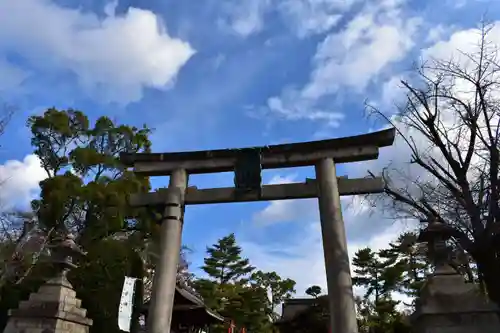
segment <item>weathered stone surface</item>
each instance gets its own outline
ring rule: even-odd
[[[86,317],[86,309],[81,308],[81,300],[76,298],[76,293],[67,279],[63,275],[50,280],[39,289],[37,293],[32,293],[27,301],[21,301],[17,309],[11,309],[9,312],[9,319],[3,333],[88,333],[89,329],[92,324],[92,320]]]
[[[461,276],[448,266],[443,266],[436,270],[434,274],[429,277],[422,290],[420,298],[417,301],[415,313],[412,316],[412,325],[414,333],[496,333],[500,332],[500,321],[498,315],[500,309],[490,302],[478,289],[475,285],[466,283]]]

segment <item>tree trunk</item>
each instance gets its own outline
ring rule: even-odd
[[[479,276],[482,276],[486,290],[488,296],[490,300],[494,302],[500,307],[500,286],[499,282],[500,274],[500,260],[497,259],[494,252],[481,251],[481,253],[476,255],[475,258],[477,263]]]

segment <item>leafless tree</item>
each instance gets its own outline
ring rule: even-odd
[[[39,228],[35,214],[28,212],[13,210],[0,201],[0,287],[9,282],[18,284],[22,282],[31,271],[40,256],[44,253],[51,231],[43,230]],[[1,105],[0,118],[0,138],[4,133],[15,111],[14,107],[4,103]],[[6,184],[10,179],[1,179],[0,188]]]
[[[144,294],[144,301],[149,301],[151,296],[154,273],[155,273],[156,261],[159,251],[159,244],[147,244],[147,245],[143,252],[143,261],[145,265],[145,274],[143,282]],[[187,246],[182,246],[179,256],[179,261],[177,269],[177,280],[176,278],[177,285],[197,295],[197,292],[191,287],[193,275],[189,271],[189,261],[187,260],[187,256],[190,250]]]
[[[43,230],[39,228],[34,214],[16,211],[4,212],[0,214],[0,260],[2,263],[0,266],[0,288],[7,282],[19,284],[28,276],[40,257],[46,253],[49,240],[53,230]]]
[[[498,48],[488,41],[493,26],[484,23],[478,31],[478,42],[476,51],[467,53],[458,50],[458,56],[451,59],[428,59],[418,69],[418,79],[401,82],[406,92],[406,102],[399,106],[397,115],[392,117],[371,106],[372,111],[383,117],[398,129],[399,139],[409,148],[411,159],[406,166],[391,164],[384,169],[386,197],[378,197],[376,204],[394,212],[396,217],[411,217],[422,221],[431,219],[445,223],[443,229],[450,234],[457,247],[472,257],[478,272],[479,277],[491,299],[500,305],[500,208],[499,150],[500,130],[500,68],[498,60]]]

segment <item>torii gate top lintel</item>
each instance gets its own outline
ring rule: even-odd
[[[361,135],[324,140],[235,149],[224,149],[197,151],[158,153],[120,153],[120,160],[125,167],[133,167],[135,172],[145,176],[163,176],[170,175],[172,171],[181,168],[190,174],[226,172],[233,171],[239,153],[246,150],[259,150],[261,157],[261,165],[263,169],[282,168],[312,165],[318,160],[327,157],[334,158],[336,163],[344,163],[375,159],[378,157],[378,148],[392,146],[395,136],[395,128],[384,130]]]

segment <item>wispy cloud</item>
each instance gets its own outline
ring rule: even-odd
[[[235,33],[243,37],[247,37],[251,35],[256,34],[266,29],[270,22],[266,22],[266,19],[271,20],[281,19],[284,25],[298,38],[304,38],[312,35],[321,34],[327,32],[336,26],[340,21],[344,14],[348,12],[352,5],[360,0],[287,0],[283,1],[271,0],[244,0],[237,2],[223,2],[224,14],[221,19],[221,23]]]
[[[271,7],[271,0],[246,0],[244,1],[224,3],[226,18],[221,23],[226,25],[235,33],[243,37],[245,37],[260,32],[264,27],[264,15],[268,12]]]
[[[324,33],[329,31],[337,25],[343,17],[358,0],[286,0],[279,3],[278,7],[283,15],[285,20],[299,38],[303,38],[312,35]]]
[[[269,98],[267,103],[268,115],[284,118],[288,120],[307,120],[326,123],[330,127],[338,126],[344,115],[340,112],[324,106],[321,99],[338,94],[341,89],[349,89],[350,93],[363,93],[368,85],[372,82],[392,64],[402,61],[415,44],[414,38],[422,21],[419,17],[408,16],[403,7],[405,2],[390,0],[375,2],[368,2],[347,24],[344,29],[329,33],[318,46],[312,62],[313,68],[308,81],[301,89],[286,87],[280,95]]]

